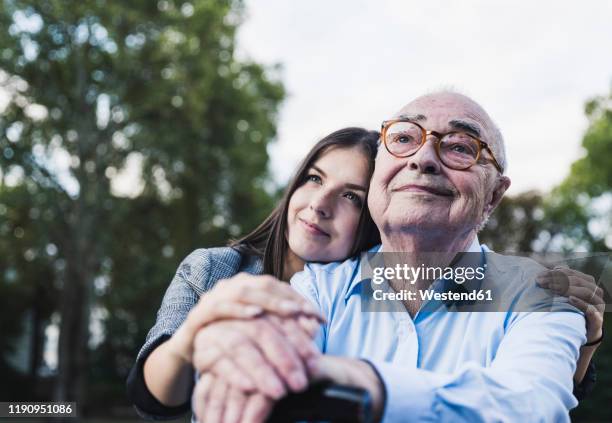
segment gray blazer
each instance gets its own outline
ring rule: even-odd
[[[142,368],[147,357],[156,347],[172,335],[185,320],[189,312],[198,301],[201,295],[211,289],[217,281],[231,277],[240,272],[246,272],[252,274],[261,274],[263,270],[263,262],[259,257],[243,255],[230,247],[219,247],[221,248],[198,249],[189,254],[180,264],[175,275],[166,291],[157,314],[156,322],[149,332],[136,360],[135,367]],[[139,408],[136,403],[136,408],[140,415],[146,418],[155,419],[157,417]]]

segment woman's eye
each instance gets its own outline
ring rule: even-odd
[[[352,192],[348,192],[344,194],[344,197],[355,203],[356,205],[361,206],[361,201],[360,197],[356,194]]]
[[[311,174],[306,176],[306,181],[317,183],[321,183],[321,177],[315,174]]]

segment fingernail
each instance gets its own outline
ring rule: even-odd
[[[318,310],[310,302],[306,301],[307,302],[302,303],[302,311],[304,311],[306,313],[315,314],[319,314]]]
[[[250,391],[255,389],[257,387],[251,381],[247,379],[241,378],[240,381],[241,387],[243,390]]]
[[[289,312],[297,312],[301,310],[301,308],[298,304],[291,301],[285,301],[287,300],[280,302],[279,306],[282,311]]]
[[[295,391],[299,391],[303,390],[306,386],[307,384],[307,380],[303,373],[298,371],[296,371],[291,373],[289,377],[289,381],[291,385],[291,388]]]
[[[281,383],[277,380],[276,379],[272,379],[267,381],[267,384],[270,391],[271,396],[275,399],[278,399],[285,395],[285,390]]]
[[[302,326],[311,336],[315,334],[318,327],[318,323],[314,323],[311,319],[306,319],[302,322]]]
[[[310,322],[314,330],[318,330],[320,326],[325,322],[317,319],[310,319]]]
[[[244,315],[249,316],[254,316],[259,314],[263,312],[263,310],[261,307],[254,305],[249,305],[244,307],[243,311]]]

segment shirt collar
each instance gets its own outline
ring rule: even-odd
[[[477,236],[475,236],[470,245],[466,250],[465,252],[480,252],[482,251],[482,247],[479,241]]]
[[[370,279],[361,279],[361,272],[362,260],[368,260],[370,254],[383,252],[383,248],[382,243],[378,245],[373,247],[366,252],[362,253],[360,259],[357,263],[357,268],[352,279],[351,280],[347,289],[344,299],[347,300],[352,295],[354,290],[362,284],[363,282],[370,281]],[[481,246],[477,236],[475,236],[465,252],[476,252],[487,251],[488,249],[485,245]]]

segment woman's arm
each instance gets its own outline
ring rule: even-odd
[[[569,297],[569,302],[585,314],[587,344],[595,343],[595,345],[585,345],[581,347],[573,382],[578,385],[582,382],[587,371],[592,358],[599,345],[603,335],[603,320],[605,305],[603,298],[603,290],[597,286],[596,282],[592,276],[583,273],[569,268],[554,268],[538,276],[538,285],[551,290],[556,294]]]
[[[162,343],[150,353],[144,364],[143,374],[146,387],[153,397],[166,407],[179,407],[189,402],[194,376],[191,360],[184,355],[188,347],[190,334],[187,325],[183,324],[167,341]]]
[[[166,407],[175,407],[189,403],[193,382],[192,356],[193,352],[193,340],[199,329],[213,322],[229,319],[249,319],[266,311],[281,316],[301,314],[317,318],[316,312],[309,303],[291,289],[289,285],[266,276],[253,276],[245,273],[241,273],[229,279],[219,281],[212,290],[202,296],[196,305],[188,313],[183,322],[167,341],[157,346],[146,359],[143,370],[146,387],[153,397]]]
[[[127,380],[127,389],[128,395],[139,414],[144,417],[150,419],[161,417],[175,417],[189,410],[189,402],[187,397],[180,407],[168,407],[157,397],[152,393],[146,381],[144,370],[145,365],[152,354],[154,360],[147,364],[147,373],[151,373],[152,365],[156,363],[160,353],[162,358],[168,347],[168,341],[179,329],[187,317],[189,313],[198,302],[200,294],[188,280],[192,269],[205,269],[210,262],[210,252],[205,249],[198,249],[191,253],[182,261],[165,293],[154,325],[150,330]],[[157,366],[157,370],[164,371],[165,365]],[[177,363],[172,364],[172,358],[168,367],[175,368]],[[154,386],[152,391],[156,392]]]
[[[144,378],[146,386],[153,396],[164,405],[174,407],[189,402],[193,383],[193,369],[192,365],[193,341],[198,329],[214,321],[224,319],[241,319],[253,317],[261,313],[269,298],[265,297],[262,306],[254,305],[262,302],[262,296],[257,294],[254,288],[255,295],[245,295],[242,303],[235,301],[234,297],[241,284],[227,285],[221,281],[209,292],[204,294],[196,305],[188,314],[185,320],[171,337],[152,351],[144,363]]]
[[[593,356],[599,345],[587,347],[583,346],[580,351],[580,355],[577,364],[576,371],[574,375],[574,384],[579,385],[583,382]]]
[[[581,384],[588,369],[590,363],[594,354],[598,348],[603,338],[603,311],[600,312],[598,306],[587,303],[577,297],[570,298],[570,302],[580,309],[584,311],[587,322],[587,344],[583,345],[580,350],[580,355],[577,364],[576,371],[574,375],[574,383],[577,385]]]

